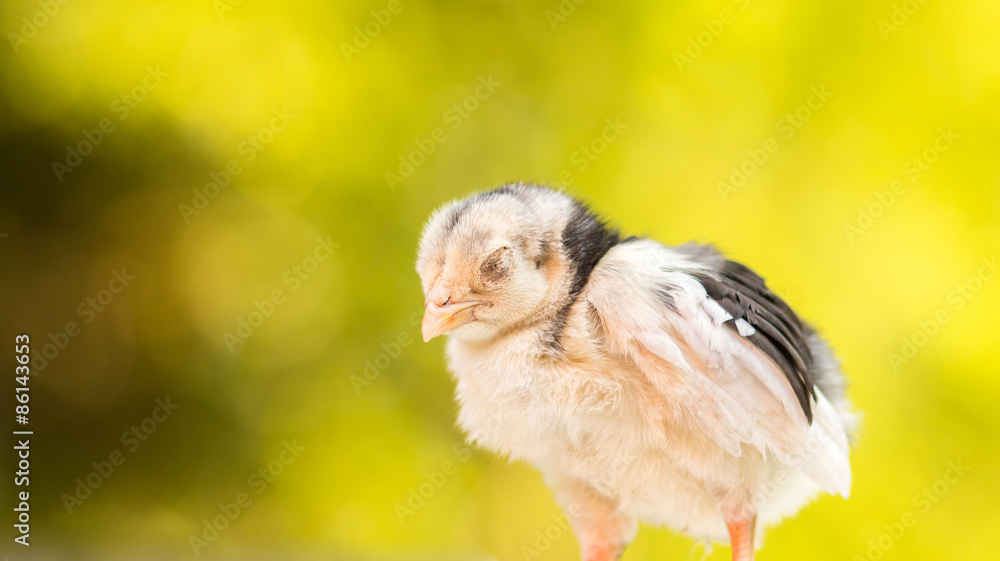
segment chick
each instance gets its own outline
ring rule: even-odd
[[[579,201],[552,189],[515,183],[444,205],[429,219],[420,242],[417,267],[426,300],[422,328],[424,341],[448,333],[447,353],[460,409],[457,421],[474,444],[537,467],[570,518],[585,561],[617,560],[636,533],[638,521],[666,526],[696,538],[730,542],[734,561],[752,561],[764,528],[797,511],[821,491],[848,497],[851,483],[847,435],[854,427],[854,415],[845,397],[843,376],[827,344],[748,268],[723,257],[710,246],[689,244],[673,248],[639,237],[622,237]]]

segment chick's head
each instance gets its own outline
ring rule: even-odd
[[[425,298],[425,310],[422,331],[425,342],[445,332],[465,340],[488,340],[532,316],[544,303],[550,287],[549,240],[544,213],[530,188],[510,187],[474,196],[465,200],[448,203],[433,214],[425,227],[418,251],[417,271],[420,276]]]

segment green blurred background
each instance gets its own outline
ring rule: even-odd
[[[995,165],[1000,127],[1000,5],[986,0],[845,2],[429,1],[312,2],[9,0],[0,4],[0,115],[0,309],[3,364],[2,553],[13,559],[578,559],[577,543],[551,518],[560,512],[535,471],[462,446],[441,341],[419,342],[420,287],[412,265],[422,222],[443,201],[514,180],[564,185],[628,231],[669,242],[708,241],[759,270],[837,348],[865,421],[853,457],[855,483],[850,501],[826,496],[769,533],[760,559],[995,559],[987,538],[1000,523],[998,333],[1000,278],[989,265],[1000,247],[1000,176]],[[18,332],[32,337],[31,548],[14,544],[14,415],[13,346]],[[624,560],[699,558],[703,546],[667,531],[645,528]],[[113,451],[123,462],[104,478]],[[729,559],[725,545],[706,558]],[[177,405],[166,417],[156,401]]]

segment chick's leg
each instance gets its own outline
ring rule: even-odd
[[[567,477],[549,478],[551,484],[576,533],[584,561],[615,561],[619,560],[626,545],[635,537],[637,530],[637,522],[622,512],[619,505],[616,501],[602,495],[588,485],[574,478]]]
[[[754,553],[754,547],[755,525],[756,516],[750,516],[749,519],[742,519],[727,522],[728,532],[729,532],[732,551],[732,557],[733,561],[753,561]]]

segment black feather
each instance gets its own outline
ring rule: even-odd
[[[581,202],[574,200],[571,215],[562,232],[562,248],[567,257],[573,275],[569,292],[569,299],[558,312],[551,326],[547,331],[547,339],[553,348],[560,349],[561,345],[559,341],[570,311],[598,263],[609,250],[623,241],[617,230],[609,227],[602,221]],[[631,241],[636,238],[630,238],[624,241]]]
[[[782,372],[790,384],[808,421],[812,423],[811,398],[816,399],[815,387],[810,375],[813,359],[804,333],[806,329],[799,318],[783,300],[768,289],[764,279],[742,264],[725,260],[715,275],[699,274],[694,276],[705,287],[707,295],[722,306],[734,318],[725,322],[726,327],[738,333],[735,319],[744,319],[755,329],[755,333],[745,338],[768,357]]]
[[[574,200],[572,213],[562,233],[562,245],[573,269],[573,279],[570,291],[571,296],[575,298],[585,286],[593,270],[604,255],[613,247],[622,241],[619,233],[605,224],[582,203]]]

